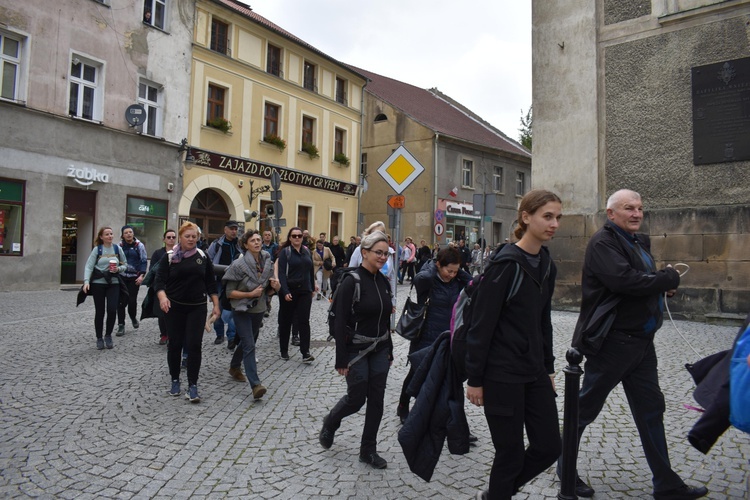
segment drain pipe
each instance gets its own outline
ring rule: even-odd
[[[436,212],[438,208],[438,152],[439,132],[436,132],[434,139],[434,146],[433,171],[434,179],[433,212],[433,219]],[[434,241],[433,239],[434,243],[437,243],[436,236],[432,230]]]

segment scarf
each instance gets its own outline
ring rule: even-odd
[[[266,288],[270,279],[273,275],[273,266],[268,252],[261,250],[258,261],[253,257],[252,253],[248,251],[240,258],[233,261],[226,271],[222,278],[222,282],[232,281],[239,282],[238,290],[244,292],[251,291],[260,286]],[[230,299],[232,306],[235,311],[245,312],[253,306],[252,301],[257,302],[258,298]]]
[[[177,264],[183,259],[192,257],[197,251],[197,246],[192,249],[187,251],[183,251],[179,243],[173,247],[172,251],[172,255],[171,264]]]

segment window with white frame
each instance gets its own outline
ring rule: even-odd
[[[162,107],[162,87],[146,80],[141,79],[139,82],[138,101],[146,111],[146,123],[142,125],[142,133],[154,137],[162,137],[163,112]]]
[[[463,160],[462,169],[462,187],[473,188],[473,160]]]
[[[0,98],[17,101],[21,100],[20,82],[21,78],[23,38],[16,36],[10,35],[0,30],[0,67],[1,73],[0,94]]]
[[[91,120],[102,120],[102,79],[103,65],[74,54],[71,61],[70,76],[69,116]]]
[[[165,27],[165,23],[167,4],[167,0],[144,0],[143,21],[145,23],[163,30]]]
[[[516,196],[523,196],[526,190],[525,181],[525,172],[516,172]]]
[[[495,166],[493,173],[493,191],[499,193],[503,192],[503,167]]]

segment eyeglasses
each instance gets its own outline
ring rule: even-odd
[[[382,251],[378,250],[376,251],[370,251],[373,253],[379,258],[387,257],[388,256],[388,252],[386,251]]]
[[[165,239],[176,239],[176,236],[172,235],[173,236],[165,236]]]
[[[304,236],[301,234],[293,234],[289,236],[292,238],[301,238]]]

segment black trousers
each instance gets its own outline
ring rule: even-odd
[[[484,391],[484,411],[495,449],[495,457],[491,471],[489,489],[489,500],[509,500],[519,488],[555,463],[562,449],[555,395],[549,375],[541,375],[538,379],[527,383],[502,383],[485,380]],[[524,427],[530,443],[525,447],[524,436]]]
[[[179,380],[180,374],[183,346],[189,354],[187,361],[187,378],[190,385],[197,385],[202,357],[202,342],[207,313],[207,305],[183,305],[172,302],[170,310],[165,316],[169,339],[167,357],[170,375],[172,380]]]
[[[588,356],[584,365],[584,376],[580,394],[579,406],[580,416],[578,432],[579,441],[586,427],[598,416],[610,392],[621,382],[638,431],[646,458],[653,475],[654,492],[658,492],[681,487],[685,482],[672,470],[668,453],[663,421],[665,401],[658,382],[658,362],[652,338],[634,336],[611,330],[597,356]]]
[[[377,452],[377,436],[384,409],[384,397],[388,372],[390,367],[389,350],[384,348],[371,352],[352,365],[346,378],[347,386],[347,393],[334,407],[325,419],[325,425],[335,430],[339,428],[342,419],[357,412],[367,403],[364,425],[360,448],[360,454]],[[348,360],[352,359],[359,354],[350,352]]]
[[[90,284],[90,289],[94,300],[95,308],[95,326],[96,338],[98,339],[103,337],[105,311],[107,316],[106,327],[106,335],[110,337],[113,331],[117,312],[119,297],[119,283],[115,278],[111,284],[100,284],[94,283]]]
[[[281,354],[288,354],[289,343],[292,324],[298,329],[300,340],[300,352],[304,355],[309,353],[310,347],[310,313],[312,301],[312,292],[308,291],[294,291],[292,294],[292,301],[286,301],[283,296],[279,297],[280,306],[278,315],[280,351]]]
[[[127,306],[128,315],[132,321],[137,319],[137,315],[138,293],[139,287],[136,283],[136,277],[122,277],[127,287],[129,295],[129,298]],[[123,304],[118,307],[117,314],[119,324],[125,324],[125,304]]]

